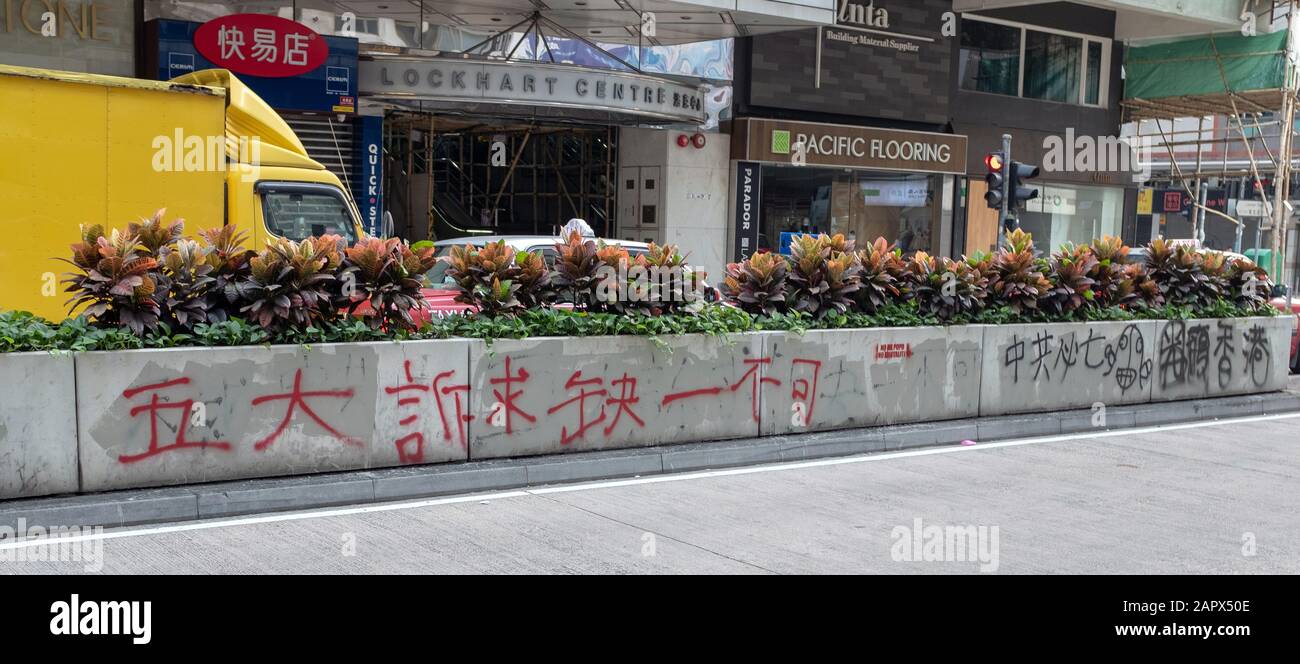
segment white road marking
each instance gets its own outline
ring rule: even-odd
[[[94,534],[59,537],[39,537],[0,543],[0,550],[85,541],[99,539],[104,540],[230,527],[382,512],[473,502],[480,502],[522,497],[669,482],[673,482],[892,460],[896,459],[958,453],[1068,441],[1144,434],[1300,418],[1300,412],[1103,431],[1023,438],[966,446],[956,444],[938,447],[887,453],[873,453],[800,462],[779,463],[727,469],[688,472],[615,480],[604,480],[566,485],[370,505],[346,508],[307,510],[262,516],[200,521],[176,525],[140,528],[125,528]]]

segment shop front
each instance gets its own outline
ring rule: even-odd
[[[955,219],[960,218],[959,184],[965,169],[967,141],[965,136],[868,127],[747,118],[732,122],[733,191],[732,260],[740,260],[757,251],[788,253],[791,237],[803,233],[842,234],[863,243],[881,236],[908,253],[920,251],[944,256],[953,253]]]
[[[619,202],[661,196],[666,183],[646,167],[648,186],[638,167],[627,192],[620,185],[628,171],[620,161],[620,145],[626,142],[631,153],[643,152],[641,144],[666,138],[666,130],[635,131],[625,136],[623,130],[647,126],[697,128],[707,120],[706,94],[699,84],[628,70],[526,60],[491,59],[482,57],[387,54],[372,52],[361,59],[359,96],[368,104],[383,108],[386,118],[387,192],[396,234],[413,239],[434,239],[472,235],[552,235],[571,218],[585,219],[598,235],[665,241],[662,233],[647,234],[642,223],[657,228],[664,225],[662,204],[621,211]]]

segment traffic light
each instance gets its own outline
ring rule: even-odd
[[[1010,180],[1008,188],[1009,195],[1008,208],[1013,210],[1019,208],[1024,202],[1037,198],[1039,194],[1039,188],[1026,186],[1026,181],[1036,178],[1041,174],[1038,166],[1011,161],[1009,165],[1008,172]]]
[[[1005,169],[1006,165],[1003,153],[999,152],[986,154],[985,163],[988,172],[985,179],[987,186],[987,191],[984,195],[988,208],[998,210],[1003,210],[1004,197]]]

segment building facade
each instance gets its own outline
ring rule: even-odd
[[[949,0],[840,2],[834,25],[737,39],[737,81],[731,133],[730,259],[739,260],[756,251],[788,252],[791,235],[802,233],[838,233],[867,241],[882,236],[907,250],[950,255],[965,213],[962,189],[968,153],[967,140],[950,124],[951,54],[942,31],[945,14],[952,9]]]

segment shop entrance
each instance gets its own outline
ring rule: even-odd
[[[601,236],[614,231],[617,128],[611,127],[584,127],[470,119],[465,117],[399,112],[385,118],[385,197],[393,219],[393,234],[411,240],[444,239],[474,235],[552,235],[571,218],[582,218]]]

